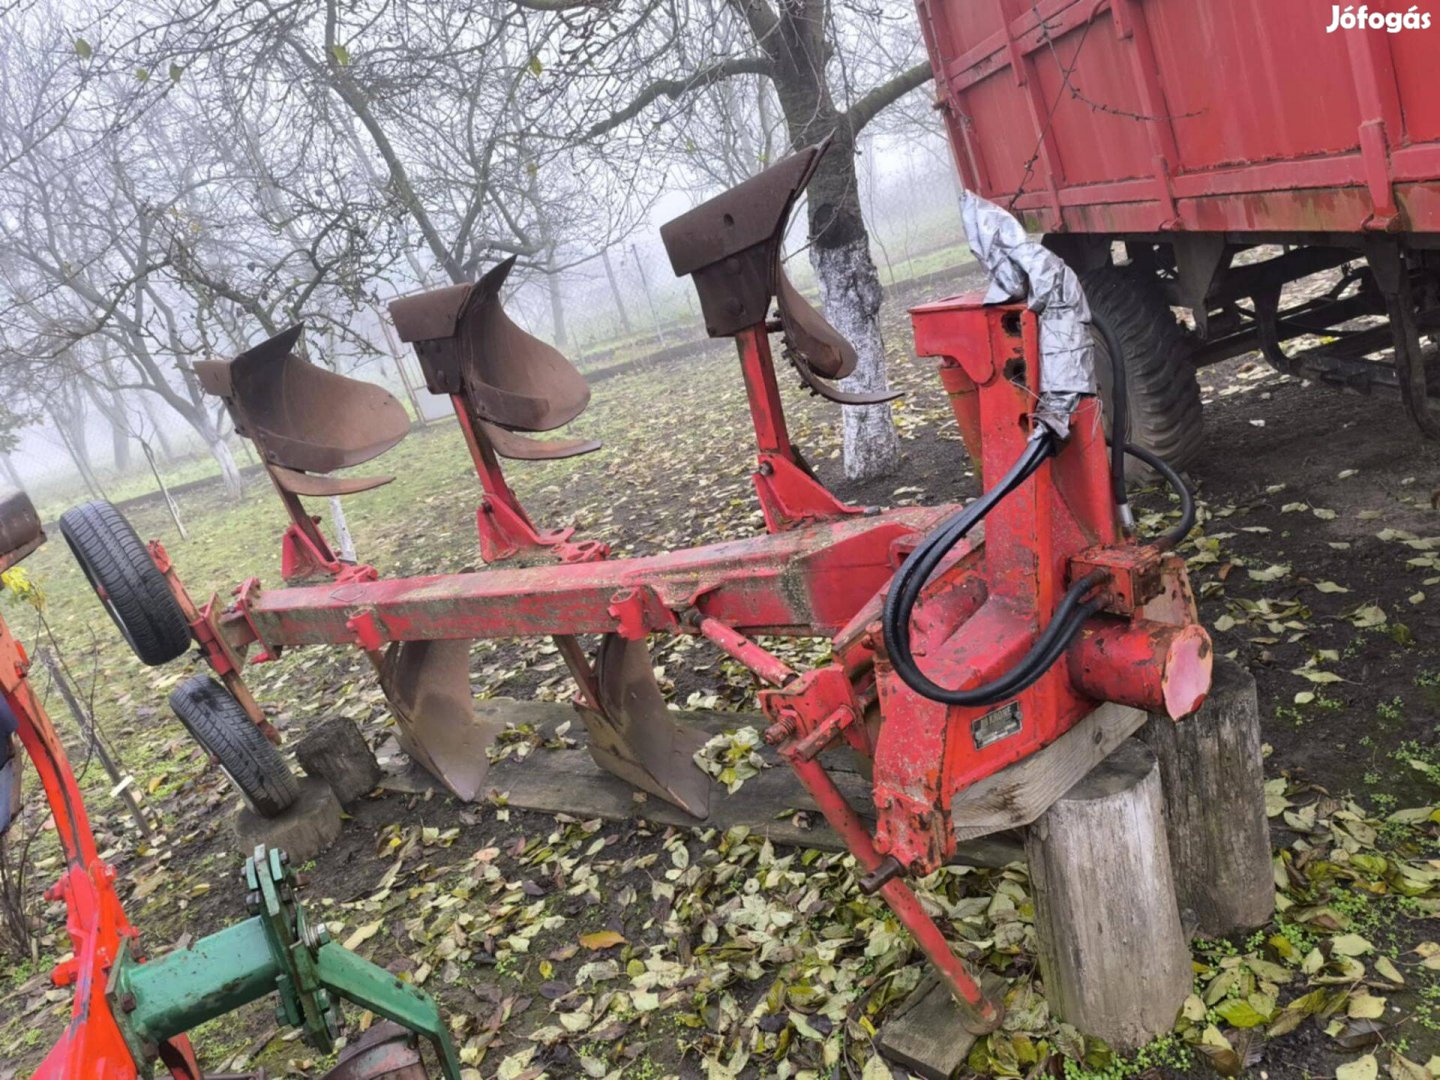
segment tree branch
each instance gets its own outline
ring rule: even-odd
[[[615,6],[615,0],[513,0],[517,7],[534,11],[549,12],[559,12],[588,9],[601,10]]]
[[[689,92],[741,74],[771,75],[771,64],[767,58],[746,56],[725,59],[701,70],[686,78],[656,80],[644,89],[629,105],[590,127],[584,137],[591,140],[611,131],[632,119],[657,100],[664,97],[674,100]]]
[[[929,82],[934,75],[928,61],[916,65],[874,88],[858,100],[844,115],[844,119],[856,134],[875,118],[877,114],[900,98]]]

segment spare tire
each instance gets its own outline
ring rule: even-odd
[[[1125,368],[1130,442],[1152,451],[1176,469],[1184,469],[1196,459],[1203,444],[1202,405],[1188,338],[1152,277],[1130,267],[1101,266],[1079,276],[1092,313],[1092,321],[1108,330],[1122,351]],[[1104,335],[1097,333],[1097,379],[1109,422],[1113,368]],[[1127,476],[1133,479],[1150,476],[1148,468],[1133,458],[1127,460]]]
[[[295,803],[301,793],[295,776],[276,748],[264,735],[229,691],[207,675],[201,674],[187,679],[173,690],[168,700],[174,712],[198,744],[216,759],[227,776],[257,813],[268,818],[277,816]]]
[[[173,660],[187,651],[191,641],[190,628],[164,576],[125,517],[107,501],[93,501],[67,511],[60,518],[60,530],[85,575],[111,617],[139,659],[151,667]]]

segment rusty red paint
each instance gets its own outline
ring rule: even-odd
[[[1104,618],[1094,620],[1081,634],[1068,655],[1070,679],[1093,699],[1117,702],[1178,720],[1195,712],[1203,702],[1210,685],[1213,658],[1209,636],[1197,625],[1169,626],[1145,621]]]
[[[880,893],[900,921],[914,937],[965,1012],[968,1026],[979,1034],[997,1029],[1003,1018],[1003,1006],[987,997],[966,964],[954,954],[940,930],[924,910],[915,894],[902,880],[893,877],[880,888]],[[843,840],[861,868],[868,874],[879,870],[883,861],[864,823],[850,806],[829,775],[817,761],[801,757],[792,750],[786,754],[792,768],[832,827]]]
[[[751,640],[713,617],[704,617],[697,620],[697,628],[702,635],[756,674],[759,678],[773,686],[782,686],[795,678],[797,673],[781,660]]]
[[[736,338],[758,450],[758,465],[753,479],[768,531],[774,533],[806,524],[862,513],[861,509],[843,504],[810,473],[789,438],[765,324],[758,324],[737,334]]]
[[[148,545],[151,558],[164,575],[168,587],[188,624],[192,636],[213,670],[252,721],[272,744],[280,745],[281,734],[265,716],[240,675],[241,660],[218,628],[219,604],[215,595],[203,606],[197,607],[175,571],[167,551],[157,539]]]

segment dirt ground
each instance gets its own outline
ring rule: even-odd
[[[1440,448],[1422,443],[1395,404],[1302,385],[1244,357],[1202,372],[1208,442],[1189,474],[1204,504],[1201,528],[1185,550],[1217,648],[1254,672],[1260,690],[1281,911],[1274,924],[1246,940],[1196,943],[1197,993],[1176,1034],[1135,1055],[1114,1055],[1050,1017],[1038,984],[1025,869],[941,871],[924,885],[963,952],[1009,980],[1012,1025],[971,1054],[976,1072],[1007,1076],[1257,1075],[1265,1077],[1429,1075],[1440,1046],[1437,820],[1411,811],[1440,804],[1440,516],[1430,500],[1440,481]],[[390,793],[357,804],[338,843],[304,870],[303,902],[360,952],[441,998],[473,1076],[517,1080],[539,1077],[889,1077],[870,1045],[876,1027],[917,982],[922,968],[880,905],[861,898],[843,857],[774,847],[742,834],[555,818],[499,805]],[[163,696],[190,668],[143,670],[125,656],[56,542],[27,566],[52,594],[46,618],[164,831],[144,846],[125,825],[93,764],[84,782],[129,910],[154,950],[216,930],[244,914],[226,821],[235,798],[170,717]],[[531,470],[519,492],[541,521],[574,520],[624,553],[713,540],[759,527],[744,464],[750,452],[741,384],[728,348],[714,345],[598,380],[587,429],[607,441],[607,458]],[[897,413],[907,456],[900,475],[856,486],[840,476],[833,407],[806,399],[793,405],[792,432],[839,495],[858,503],[939,502],[975,494],[976,485],[928,361],[912,359],[903,307],[974,281],[960,273],[889,297],[886,318],[895,381],[911,393]],[[388,495],[357,497],[351,520],[364,555],[389,575],[474,567],[473,482],[452,425],[435,425],[402,443]],[[203,489],[185,496],[194,540],[168,545],[195,592],[225,588],[251,571],[273,579],[279,509],[258,490],[236,504]],[[287,732],[328,714],[354,718],[377,746],[388,737],[384,707],[362,658],[310,649],[255,672],[254,689]],[[40,904],[36,961],[14,965],[0,983],[0,1080],[29,1074],[62,1026],[68,998],[47,985],[48,965],[66,949],[57,906]],[[327,1062],[276,1027],[267,1004],[193,1033],[207,1069],[267,1066],[273,1075],[318,1076]],[[546,642],[477,646],[471,682],[482,696],[566,698],[563,664]],[[686,640],[654,650],[667,694],[679,705],[751,709],[754,690],[715,654]],[[1160,529],[1172,502],[1153,489],[1139,496],[1146,529]],[[151,504],[131,512],[142,535],[164,534],[163,513]],[[22,639],[43,630],[12,598],[4,609]],[[36,881],[56,872],[42,838]],[[543,755],[522,730],[509,743]]]

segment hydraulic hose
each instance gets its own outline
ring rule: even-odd
[[[1134,444],[1125,443],[1123,447],[1124,452],[1138,459],[1159,474],[1179,497],[1181,504],[1181,517],[1178,523],[1154,542],[1153,546],[1162,551],[1171,550],[1186,538],[1196,524],[1197,510],[1193,492],[1181,476],[1164,459],[1147,449]]]
[[[1093,320],[1091,325],[1097,329],[1103,341],[1110,360],[1111,372],[1111,433],[1110,474],[1112,493],[1122,523],[1127,530],[1133,528],[1133,515],[1129,507],[1125,478],[1124,459],[1129,433],[1128,396],[1128,383],[1123,355],[1119,341],[1107,321]]]
[[[944,687],[930,679],[916,664],[911,645],[910,618],[922,589],[949,552],[997,505],[1035,473],[1058,450],[1058,441],[1051,431],[1042,427],[1010,470],[976,501],[944,522],[913,551],[891,582],[882,613],[882,631],[892,667],[909,688],[929,699],[948,705],[982,707],[1003,701],[1028,688],[1049,670],[1078,635],[1085,622],[1103,606],[1103,598],[1084,599],[1109,576],[1098,570],[1076,581],[1060,601],[1049,623],[1015,667],[989,683],[965,690]],[[1123,454],[1131,455],[1158,472],[1177,493],[1181,501],[1181,520],[1153,544],[1159,551],[1171,550],[1187,536],[1197,520],[1193,494],[1179,474],[1157,455],[1139,446],[1116,443],[1111,447],[1121,455],[1120,485],[1123,491]]]
[[[885,602],[885,617],[887,646],[892,638],[889,623],[908,628],[909,615],[924,585],[948,552],[962,539],[1001,501],[1033,474],[1056,450],[1056,437],[1046,428],[1040,428],[1021,456],[996,485],[971,504],[945,521],[912,552],[893,580]]]
[[[1048,429],[1039,428],[1024,452],[999,483],[964,510],[951,517],[915,549],[897,574],[887,595],[882,616],[882,628],[889,657],[896,672],[907,685],[923,696],[949,705],[983,706],[1010,698],[1032,685],[1053,665],[1101,603],[1099,599],[1083,600],[1107,576],[1100,570],[1077,581],[1063,597],[1048,625],[1013,669],[987,684],[966,690],[942,687],[924,674],[916,664],[911,646],[910,617],[924,585],[945,557],[999,502],[1014,491],[1057,451],[1057,439]]]

